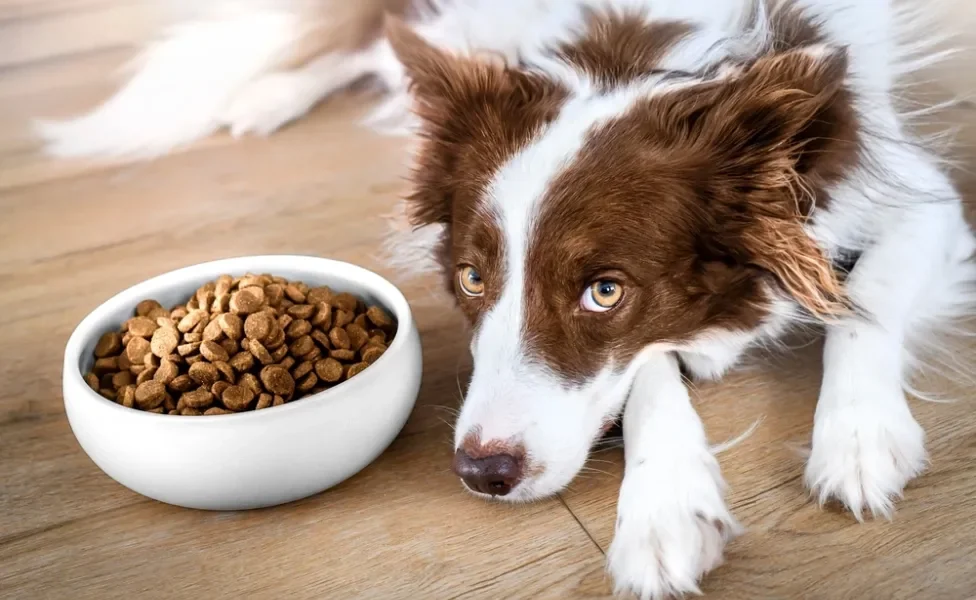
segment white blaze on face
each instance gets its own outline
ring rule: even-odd
[[[482,443],[497,441],[520,445],[525,448],[527,474],[504,500],[526,500],[555,493],[568,484],[584,464],[590,448],[607,417],[616,415],[622,407],[634,369],[615,374],[610,364],[584,385],[574,387],[525,350],[525,290],[534,283],[525,279],[526,252],[532,240],[533,225],[550,180],[570,166],[591,128],[623,113],[643,93],[637,88],[626,88],[612,94],[574,98],[567,103],[556,120],[545,131],[499,170],[485,197],[504,240],[503,288],[496,302],[481,319],[472,342],[474,365],[473,377],[456,426],[456,447],[460,447],[466,435],[478,431]]]

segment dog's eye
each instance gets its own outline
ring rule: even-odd
[[[458,274],[459,284],[464,294],[473,297],[478,297],[483,295],[485,286],[480,274],[474,267],[468,265],[460,268]]]
[[[619,303],[623,295],[623,285],[613,280],[599,280],[591,284],[584,292],[580,304],[583,309],[592,312],[605,312],[611,309]]]

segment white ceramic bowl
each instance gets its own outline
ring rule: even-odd
[[[69,423],[82,448],[107,475],[140,494],[171,504],[197,509],[232,510],[271,506],[310,496],[333,486],[359,472],[382,453],[402,429],[414,405],[421,381],[422,355],[419,337],[408,303],[396,287],[378,275],[357,266],[325,259],[301,256],[252,256],[209,262],[167,273],[125,290],[98,307],[77,326],[66,346],[63,376],[63,395]],[[200,286],[222,274],[242,275],[246,272],[269,273],[352,293],[385,307],[399,322],[396,336],[385,354],[365,371],[334,388],[284,405],[235,415],[195,416],[162,415],[130,409],[101,397],[88,387],[81,374],[91,368],[94,345],[103,333],[116,329],[132,315],[137,302],[152,297],[166,306],[182,303]]]

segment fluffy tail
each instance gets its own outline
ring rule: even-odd
[[[228,3],[205,17],[172,27],[159,40],[152,43],[136,61],[134,75],[115,95],[90,113],[72,120],[39,122],[34,125],[49,154],[60,157],[149,158],[160,155],[199,139],[218,130],[220,113],[234,93],[243,85],[287,58],[309,27],[302,14],[292,2],[262,3],[240,1]]]

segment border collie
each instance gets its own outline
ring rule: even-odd
[[[419,270],[434,265],[473,327],[474,373],[456,425],[454,469],[472,494],[520,502],[556,494],[582,469],[594,440],[622,414],[626,465],[608,568],[618,590],[649,599],[697,591],[701,576],[721,563],[724,545],[742,529],[726,506],[723,478],[682,376],[718,379],[751,347],[775,340],[794,324],[816,322],[826,329],[823,377],[804,480],[816,500],[839,499],[859,521],[866,515],[891,517],[894,500],[927,463],[923,431],[911,414],[904,390],[923,347],[972,313],[975,239],[964,219],[961,201],[936,155],[917,143],[895,101],[901,75],[940,57],[922,34],[917,17],[883,0],[427,0],[388,20],[373,42],[355,51],[324,54],[293,70],[273,71],[274,66],[302,34],[302,25],[315,1],[215,3],[216,13],[177,28],[149,50],[134,77],[117,94],[86,117],[41,127],[54,155],[155,156],[227,126],[235,133],[267,134],[303,114],[323,97],[368,75],[381,83],[387,99],[371,116],[371,124],[415,139],[412,189],[402,206],[411,226],[400,256]]]

